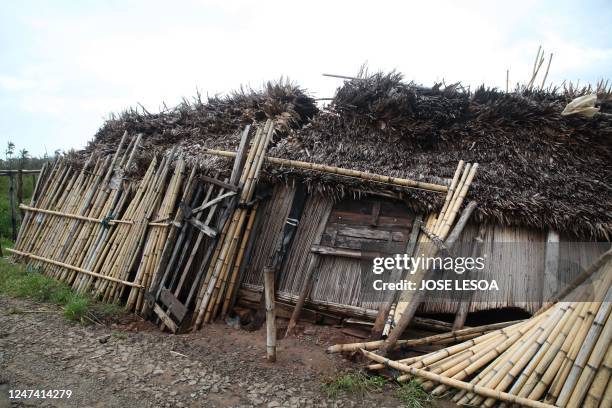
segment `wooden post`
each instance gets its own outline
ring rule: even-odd
[[[17,237],[17,227],[16,212],[15,205],[14,188],[15,190],[14,183],[14,177],[12,173],[9,176],[9,189],[8,193],[9,197],[9,203],[11,215],[12,235],[12,240],[15,241]]]
[[[463,210],[461,215],[455,226],[451,232],[448,236],[445,241],[445,245],[450,251],[452,248],[457,241],[460,235],[463,231],[474,210],[476,209],[477,205],[477,201],[470,201]]]
[[[306,300],[310,293],[312,287],[314,271],[319,267],[320,258],[318,254],[312,253],[310,262],[308,268],[306,272],[302,289],[291,316],[285,335],[286,336],[290,335],[295,327],[299,319],[300,314]]]
[[[267,348],[267,358],[269,362],[276,362],[276,326],[275,305],[274,274],[274,268],[264,268],[264,292],[265,296],[266,318],[267,342],[266,340]]]
[[[560,238],[558,233],[553,230],[549,230],[547,237],[544,274],[544,278],[542,284],[542,293],[541,298],[544,305],[559,289],[558,271],[559,259],[559,252]]]
[[[229,182],[232,185],[237,185],[245,163],[247,155],[246,155],[248,147],[249,137],[250,125],[247,125],[244,129],[241,138],[240,142],[234,162],[232,171]]]
[[[473,292],[463,292],[465,297],[461,299],[458,305],[453,326],[453,331],[459,330],[463,328],[468,314],[473,294]],[[483,223],[480,227],[478,234],[474,239],[471,255],[474,258],[481,254],[485,235],[486,233],[486,228]],[[471,279],[476,279],[476,277],[472,275]],[[469,274],[472,271],[468,271]]]
[[[563,289],[553,294],[548,304],[541,307],[534,315],[539,315],[547,310],[556,302],[563,299],[595,273],[612,258],[612,247],[599,256],[592,264]]]
[[[16,191],[17,201],[17,206],[23,203],[23,173],[21,168],[19,168],[17,174],[17,187]],[[20,219],[23,220],[24,215],[24,211],[20,209],[19,211],[20,215]]]

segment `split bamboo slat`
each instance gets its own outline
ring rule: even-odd
[[[382,341],[349,345],[334,345],[329,351],[353,351],[358,348],[375,363],[368,368],[381,369],[388,366],[405,373],[397,378],[398,382],[413,378],[434,395],[441,395],[453,388],[459,390],[452,399],[460,405],[491,407],[499,404],[503,406],[515,404],[536,407],[554,406],[567,407],[607,407],[611,398],[609,386],[612,361],[612,258],[603,262],[596,261],[597,271],[589,270],[589,277],[553,305],[531,318],[425,355],[393,361],[370,351],[382,347]],[[397,345],[441,344],[444,339],[459,340],[473,328],[423,339],[401,340]]]
[[[15,259],[27,262],[30,267],[40,269],[47,275],[67,283],[77,291],[89,293],[106,302],[126,301],[126,309],[141,311],[144,305],[144,294],[150,284],[168,234],[170,223],[182,190],[186,167],[185,162],[172,151],[164,157],[153,159],[143,177],[134,181],[123,176],[132,166],[141,141],[140,135],[129,139],[126,131],[113,155],[102,157],[91,156],[79,170],[64,159],[59,159],[43,167],[30,204],[22,207],[26,214],[14,249]]]

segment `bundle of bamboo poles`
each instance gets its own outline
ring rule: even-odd
[[[612,261],[608,257],[590,281],[578,287],[560,301],[532,318],[435,352],[398,361],[393,361],[361,348],[364,355],[378,363],[374,368],[381,368],[381,364],[405,372],[397,381],[404,381],[413,377],[434,395],[440,395],[452,388],[460,390],[452,399],[460,405],[492,407],[499,402],[536,407],[554,406],[569,407],[610,407],[612,400],[612,386],[609,381],[612,367],[612,286]]]
[[[416,339],[407,339],[399,340],[396,344],[396,348],[407,348],[424,345],[435,345],[455,343],[477,337],[492,331],[518,323],[518,321],[512,321],[510,322],[504,322],[469,328],[453,331]],[[384,340],[376,340],[376,341],[342,344],[338,344],[331,346],[327,349],[327,353],[352,352],[359,351],[360,349],[371,350],[377,350],[384,344]]]
[[[442,208],[437,217],[433,214],[428,217],[424,226],[425,233],[420,234],[416,253],[424,257],[432,257],[436,255],[439,249],[438,245],[446,240],[461,208],[477,170],[479,164],[465,164],[462,159],[458,165],[450,185]],[[396,307],[392,309],[394,314],[392,320],[395,327],[391,330],[382,350],[383,354],[393,349],[400,337],[411,322],[422,299],[423,292],[406,291],[401,294],[401,298]],[[427,269],[420,268],[409,278],[418,284],[425,276]],[[384,333],[389,332],[389,327],[385,327]],[[437,242],[432,241],[433,237]]]
[[[239,180],[240,194],[238,205],[230,210],[232,211],[230,221],[224,226],[209,265],[205,278],[198,295],[194,317],[194,330],[199,329],[203,322],[209,323],[220,311],[225,314],[228,310],[234,292],[236,288],[237,278],[249,235],[256,215],[257,207],[250,208],[249,203],[253,200],[255,189],[260,173],[267,147],[272,138],[274,130],[273,122],[269,119],[263,127],[259,127],[254,137],[250,148]]]
[[[29,206],[24,206],[26,213],[13,253],[20,259],[28,259],[31,266],[42,269],[46,274],[69,284],[77,291],[90,293],[107,302],[118,301],[126,292],[129,310],[138,310],[142,307],[144,291],[151,279],[167,234],[170,216],[174,211],[184,177],[185,165],[182,159],[175,157],[174,151],[160,160],[154,159],[141,180],[129,181],[122,176],[132,163],[140,143],[140,137],[132,138],[126,147],[127,133],[125,133],[114,155],[97,158],[91,157],[79,172],[62,159],[44,168]]]

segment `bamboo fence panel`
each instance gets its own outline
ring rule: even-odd
[[[61,158],[43,168],[29,206],[22,206],[26,213],[15,248],[17,260],[26,260],[31,267],[40,269],[50,276],[66,282],[79,292],[88,292],[106,302],[127,301],[126,307],[130,310],[141,310],[143,306],[143,293],[150,283],[168,232],[171,220],[181,191],[186,166],[182,159],[175,157],[174,151],[164,157],[152,161],[141,180],[126,180],[123,175],[132,164],[140,144],[140,136],[129,140],[125,133],[114,154],[104,157],[91,157],[79,171]]]

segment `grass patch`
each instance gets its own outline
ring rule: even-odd
[[[89,309],[89,299],[76,295],[75,295],[64,305],[63,310],[64,316],[70,320],[85,322],[85,317]]]
[[[423,408],[432,406],[432,398],[416,381],[412,380],[410,382],[404,383],[399,386],[396,392],[397,397],[406,408]]]
[[[29,299],[41,303],[49,303],[61,306],[65,317],[71,320],[83,323],[105,319],[123,313],[118,305],[97,302],[86,296],[73,292],[67,284],[50,278],[35,270],[27,270],[21,265],[15,264],[4,258],[0,258],[0,294],[12,297]]]
[[[342,375],[323,384],[322,388],[324,393],[330,398],[336,398],[342,392],[349,394],[360,396],[364,396],[367,394],[380,391],[387,382],[385,378],[378,376],[369,376],[361,372],[354,372]]]

